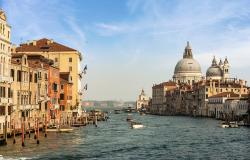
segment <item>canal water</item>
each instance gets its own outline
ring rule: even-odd
[[[184,117],[171,117],[147,115],[141,116],[135,112],[132,117],[146,126],[141,129],[131,129],[126,120],[127,116],[126,112],[121,114],[110,114],[110,119],[106,122],[100,122],[97,127],[90,125],[86,127],[79,128],[70,133],[50,133],[47,138],[41,137],[39,146],[33,138],[26,138],[26,147],[21,147],[20,136],[17,140],[17,144],[13,145],[11,140],[8,141],[8,145],[4,147],[0,147],[0,159],[91,159],[89,160],[100,159],[109,160],[116,159],[120,160],[125,159],[150,159],[154,160],[159,159],[242,159],[250,159],[250,129],[244,127],[233,129],[223,129],[218,126],[218,121],[211,119],[207,119]]]

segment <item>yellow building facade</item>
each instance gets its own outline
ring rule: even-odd
[[[52,40],[44,38],[45,39],[36,40],[28,42],[29,43],[22,44],[18,47],[17,48],[13,47],[13,52],[17,53],[36,54],[40,54],[47,58],[48,58],[54,61],[54,66],[59,68],[60,72],[70,72],[71,78],[72,84],[73,82],[72,89],[72,106],[73,108],[77,108],[80,104],[82,92],[81,83],[81,65],[82,57],[80,52],[76,50],[58,43]]]

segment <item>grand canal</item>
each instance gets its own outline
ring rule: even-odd
[[[144,116],[137,114],[133,115],[134,119],[141,122],[146,126],[142,129],[131,130],[126,120],[127,114],[110,114],[110,119],[106,122],[100,122],[97,128],[91,125],[81,128],[75,130],[71,133],[57,133],[49,134],[47,138],[41,137],[40,145],[37,145],[34,139],[26,138],[26,147],[21,147],[20,138],[17,139],[17,144],[13,145],[11,140],[8,141],[8,145],[4,147],[0,147],[0,159],[88,159],[104,159],[108,160],[115,159],[195,159],[250,159],[250,129],[245,127],[234,129],[223,129],[218,127],[218,121],[210,119],[206,119],[185,117],[169,117],[148,115]]]

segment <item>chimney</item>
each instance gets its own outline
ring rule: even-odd
[[[54,42],[53,39],[49,39],[51,40],[47,40],[47,45],[49,45]]]
[[[32,42],[33,46],[36,46],[37,43],[36,40],[33,40]]]

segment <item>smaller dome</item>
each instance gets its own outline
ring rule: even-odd
[[[213,66],[209,67],[206,73],[206,77],[222,77],[223,75],[221,68],[217,66]]]

